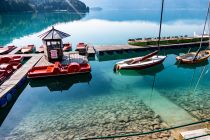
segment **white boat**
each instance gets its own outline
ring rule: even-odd
[[[147,55],[141,57],[137,57],[129,59],[124,60],[117,63],[116,64],[114,68],[114,70],[127,69],[140,69],[138,70],[149,68],[163,63],[163,62],[166,58],[166,56],[162,56],[158,55],[160,48],[161,29],[162,25],[163,10],[164,4],[164,0],[162,0],[161,14],[160,23],[159,33],[158,42],[158,50],[155,51]]]
[[[152,53],[142,57],[137,57],[129,59],[124,60],[117,63],[116,62],[115,69],[115,70],[128,69],[140,69],[138,70],[149,68],[157,65],[162,64],[166,57],[167,56],[163,56],[155,55],[159,52],[157,51],[156,51]]]

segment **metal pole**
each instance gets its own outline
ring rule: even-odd
[[[158,51],[160,51],[160,40],[162,27],[163,11],[164,7],[164,0],[162,0],[161,13],[160,22],[159,31],[158,44]]]

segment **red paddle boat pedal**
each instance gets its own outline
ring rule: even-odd
[[[84,64],[80,64],[75,62],[71,63],[68,65],[61,65],[60,62],[55,62],[55,64],[54,65],[44,66],[33,67],[28,73],[28,78],[34,78],[49,77],[65,75],[71,75],[85,73],[89,73],[91,72],[91,68],[89,64],[88,63]]]

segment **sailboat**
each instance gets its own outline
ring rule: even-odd
[[[115,64],[114,70],[127,69],[140,69],[138,70],[149,68],[163,63],[163,62],[166,58],[166,56],[162,56],[158,55],[158,54],[160,50],[160,40],[162,24],[163,11],[164,5],[164,0],[162,0],[161,14],[160,23],[159,31],[158,44],[158,50],[155,51],[145,56],[137,57],[124,60],[119,62]]]
[[[210,56],[209,52],[208,52],[204,50],[205,51],[201,51],[202,47],[202,42],[205,35],[205,30],[207,22],[207,19],[209,23],[209,18],[210,6],[210,2],[208,8],[208,9],[205,22],[202,35],[199,50],[198,48],[197,52],[190,52],[186,54],[179,56],[176,57],[176,59],[179,63],[188,64],[196,64],[201,63],[208,60],[209,56]]]

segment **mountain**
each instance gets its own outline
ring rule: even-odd
[[[0,0],[0,13],[3,12],[11,12],[28,11],[50,11],[65,10],[75,12],[87,12],[89,11],[89,7],[86,6],[85,3],[82,2],[78,0]]]

